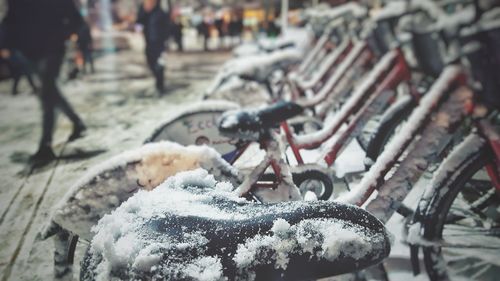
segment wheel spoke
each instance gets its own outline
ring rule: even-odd
[[[484,262],[482,262],[482,268],[479,268],[471,277],[475,280],[479,280],[481,276],[487,272],[489,270],[493,268],[491,264]]]
[[[443,234],[443,239],[442,246],[447,248],[468,249],[472,249],[499,250],[500,252],[500,229],[498,228],[487,229],[471,227],[459,225],[449,225],[445,227]]]
[[[446,217],[437,217],[436,221],[439,225],[433,241],[437,242],[435,246],[428,247],[433,266],[428,268],[431,276],[444,277],[448,276],[449,280],[475,280],[490,281],[499,280],[500,272],[500,204],[490,179],[484,169],[484,159],[477,158],[474,163],[454,173],[457,178],[450,178],[451,182],[446,183],[441,187],[452,189],[455,193],[451,192],[450,197],[444,196],[438,199],[439,206],[443,207],[440,214],[446,214]]]
[[[486,192],[478,193],[478,197],[473,201],[467,201],[461,193],[456,199],[447,216],[446,221],[447,224],[457,224],[460,220],[465,219],[473,220],[479,222],[481,226],[484,221],[488,221],[488,216],[484,213],[484,209],[496,202],[496,194],[495,189],[491,189]]]

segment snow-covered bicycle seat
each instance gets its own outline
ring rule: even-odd
[[[232,137],[236,137],[242,139],[258,140],[261,135],[266,133],[270,128],[275,127],[284,121],[300,114],[303,112],[303,108],[297,104],[292,102],[284,102],[282,101],[260,109],[249,109],[233,110],[225,112],[220,118],[218,124],[219,132],[224,135]]]
[[[379,262],[389,254],[390,248],[388,236],[382,223],[367,212],[357,207],[328,201],[305,202],[301,201],[266,204],[251,202],[238,197],[230,191],[233,187],[227,183],[218,183],[202,169],[180,174],[171,178],[151,192],[140,192],[98,223],[96,234],[82,264],[82,280],[110,280],[117,277],[121,280],[224,280],[291,280],[314,279],[358,270]]]

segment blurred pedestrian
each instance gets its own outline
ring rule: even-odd
[[[241,15],[240,14],[237,18],[236,23],[236,31],[238,39],[239,44],[240,43],[242,42],[244,27],[243,19]]]
[[[145,52],[148,65],[154,76],[156,81],[156,88],[161,95],[165,92],[164,77],[164,64],[161,60],[161,56],[165,49],[165,43],[168,37],[169,19],[167,13],[163,11],[160,5],[160,2],[156,0],[144,0],[139,9],[139,12],[137,18],[137,23],[142,25],[146,45]]]
[[[91,33],[90,27],[85,21],[77,34],[77,44],[82,56],[82,72],[86,74],[87,67],[87,63],[90,67],[90,72],[93,73],[95,72],[92,53],[93,51],[93,41]]]
[[[51,147],[55,121],[55,109],[61,110],[73,123],[73,130],[67,141],[71,141],[81,137],[86,129],[82,121],[62,95],[57,85],[57,80],[65,54],[65,42],[70,35],[78,31],[82,24],[83,20],[72,0],[8,0],[8,10],[3,22],[6,30],[6,41],[9,47],[16,49],[23,53],[34,65],[41,81],[40,97],[43,113],[43,119],[42,136],[38,150],[31,158],[34,164],[44,164],[56,158]]]
[[[228,27],[229,31],[229,34],[231,38],[232,42],[235,36],[237,39],[238,44],[241,43],[242,39],[243,27],[243,22],[242,18],[234,13],[231,16],[231,20]]]
[[[216,16],[216,18],[214,22],[215,27],[217,30],[218,34],[219,48],[223,47],[223,43],[225,35],[225,24],[223,15],[222,11],[219,11]]]
[[[172,25],[172,33],[174,40],[176,43],[178,50],[178,51],[182,52],[183,50],[183,27],[182,23],[179,18],[180,17],[177,17],[173,20]]]
[[[208,41],[210,37],[210,27],[208,21],[204,18],[200,23],[197,28],[198,34],[201,34],[203,37],[203,45],[204,51],[208,51],[209,50],[208,45]]]

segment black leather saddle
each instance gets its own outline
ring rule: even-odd
[[[139,224],[136,231],[142,237],[148,237],[153,245],[159,245],[156,251],[158,258],[151,270],[141,270],[129,263],[123,263],[121,268],[112,268],[110,277],[117,277],[121,280],[197,280],[196,276],[206,271],[221,275],[219,279],[236,280],[310,280],[359,270],[378,263],[389,255],[390,245],[388,235],[383,224],[372,215],[360,208],[328,201],[305,202],[301,201],[266,204],[245,201],[243,202],[208,192],[209,196],[194,197],[184,196],[186,202],[184,210],[198,210],[200,211],[175,213],[167,207],[161,213]],[[82,275],[85,280],[92,280],[101,258],[99,251],[87,252],[82,265]],[[207,194],[205,189],[187,188],[187,192],[197,195]]]
[[[218,124],[219,132],[224,135],[244,139],[257,140],[261,135],[266,133],[269,129],[277,126],[282,122],[290,118],[297,116],[303,112],[303,108],[297,104],[292,102],[284,102],[282,101],[261,109],[248,109],[234,110],[226,112],[220,117]]]

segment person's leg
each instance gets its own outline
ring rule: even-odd
[[[39,70],[41,82],[41,89],[39,97],[41,102],[42,112],[42,136],[40,142],[38,151],[30,159],[37,163],[46,163],[56,158],[51,148],[52,142],[52,137],[54,128],[55,116],[55,107],[54,94],[53,96],[55,82],[50,72],[48,59],[45,58],[39,61],[37,64]]]
[[[177,45],[178,49],[179,52],[183,52],[183,38],[182,31],[180,31],[176,36],[175,40]]]
[[[63,61],[64,55],[51,55],[48,60],[49,67],[47,76],[51,76],[48,79],[50,86],[51,102],[56,106],[70,119],[73,124],[73,131],[68,140],[68,141],[72,141],[82,136],[86,128],[83,122],[68,102],[63,96],[58,87],[56,81]]]
[[[145,50],[146,60],[148,67],[153,74],[155,74],[155,66],[154,55],[154,51],[152,47],[153,46],[147,45]]]
[[[91,73],[95,73],[95,71],[93,59],[92,52],[91,50],[87,50],[86,53],[88,63],[89,61],[90,69]]]
[[[55,101],[58,108],[68,117],[75,127],[80,128],[84,127],[83,121],[80,118],[68,102],[63,96],[58,87],[56,86],[54,89],[54,101]]]
[[[156,62],[157,66],[157,82],[158,80],[157,87],[157,88],[162,94],[165,90],[165,65],[164,61],[162,57],[164,51],[164,47],[162,44],[158,46],[157,53],[157,57]]]
[[[165,91],[164,67],[162,64],[158,63],[157,62],[156,71],[156,87],[159,92],[162,93]]]
[[[34,93],[37,93],[39,89],[38,88],[35,82],[34,81],[31,73],[26,73],[26,76],[29,83]]]
[[[156,88],[159,92],[163,92],[165,90],[164,87],[164,67],[160,61],[159,61],[163,52],[163,48],[162,44],[157,44],[159,45],[152,45],[148,46],[147,51],[147,56],[148,64],[155,78],[155,82]]]
[[[18,85],[21,78],[21,75],[19,73],[15,73],[14,75],[13,73],[13,80],[12,91],[12,95],[14,95],[14,96],[18,94]]]

